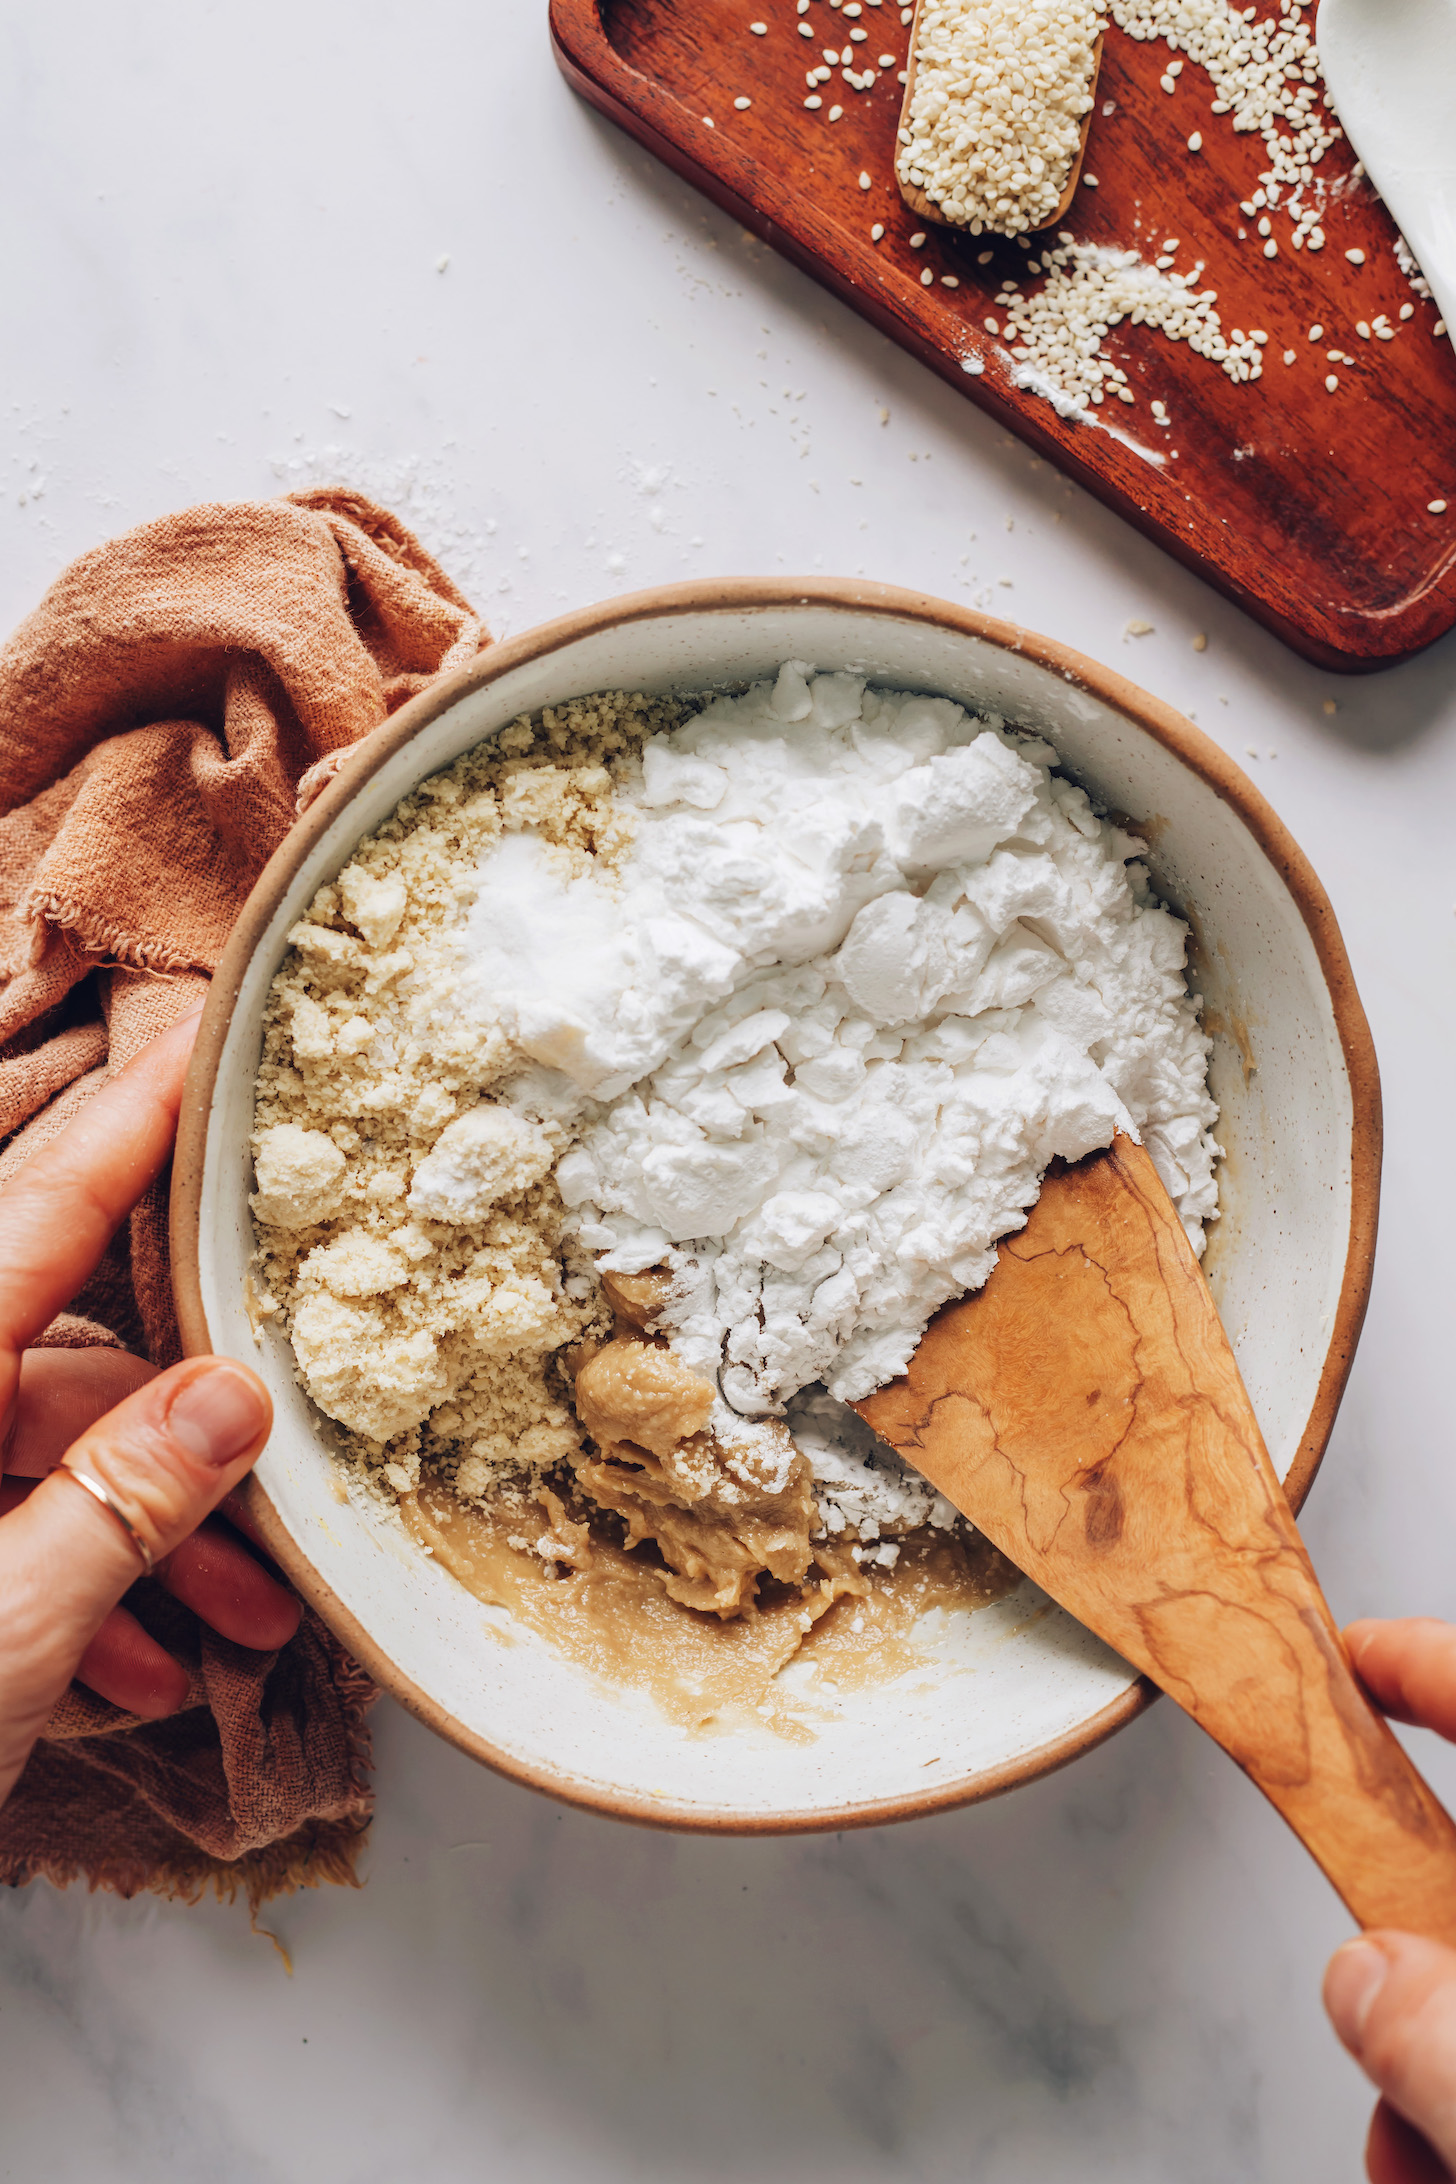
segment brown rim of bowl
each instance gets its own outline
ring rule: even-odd
[[[759,607],[818,606],[946,627],[1032,661],[1124,714],[1156,738],[1237,812],[1287,886],[1306,924],[1327,984],[1352,1097],[1351,1227],[1339,1302],[1313,1409],[1284,1487],[1297,1513],[1318,1470],[1348,1377],[1368,1301],[1376,1240],[1382,1140],[1381,1094],[1373,1043],[1331,904],[1307,859],[1254,784],[1220,748],[1176,710],[1066,645],[926,594],[860,580],[743,578],[699,581],[653,588],[578,611],[491,646],[469,665],[413,698],[357,748],[274,853],[245,904],[213,978],[183,1095],[171,1192],[170,1229],[174,1288],[185,1354],[206,1354],[212,1349],[201,1297],[198,1238],[206,1128],[221,1054],[245,968],[299,865],[362,784],[420,731],[465,696],[524,664],[605,629],[691,611],[739,613]],[[1019,1759],[925,1792],[822,1812],[785,1813],[761,1818],[597,1791],[551,1769],[524,1765],[471,1732],[403,1675],[336,1596],[287,1532],[255,1475],[245,1483],[247,1507],[263,1543],[298,1590],[377,1682],[429,1728],[508,1779],[609,1817],[684,1831],[751,1835],[831,1831],[923,1817],[994,1796],[1064,1766],[1132,1720],[1159,1694],[1145,1678],[1078,1728]]]

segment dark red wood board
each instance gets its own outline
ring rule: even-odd
[[[1212,363],[1149,327],[1117,326],[1106,343],[1138,397],[1094,412],[1103,424],[1060,419],[1047,401],[1012,384],[1012,361],[983,323],[1008,272],[1026,283],[1025,252],[1009,241],[930,230],[920,251],[908,242],[920,225],[900,200],[892,169],[902,90],[892,72],[862,94],[833,77],[818,113],[805,110],[805,72],[849,27],[827,0],[812,0],[813,43],[799,38],[792,0],[551,0],[550,25],[559,66],[581,94],[719,204],[1307,657],[1339,671],[1369,671],[1411,656],[1456,623],[1456,352],[1433,333],[1435,306],[1413,296],[1393,257],[1394,224],[1367,183],[1355,181],[1325,206],[1323,251],[1292,251],[1288,220],[1275,216],[1278,258],[1266,260],[1252,220],[1240,213],[1267,161],[1262,140],[1209,111],[1214,92],[1206,74],[1188,61],[1173,97],[1159,87],[1168,49],[1108,30],[1086,165],[1099,187],[1081,190],[1064,226],[1079,239],[1154,255],[1165,236],[1179,237],[1178,270],[1201,258],[1224,326],[1268,331],[1263,379],[1236,386]],[[864,6],[865,55],[907,55],[898,6]],[[1355,322],[1384,312],[1395,325],[1403,302],[1416,310],[1392,342],[1361,340]],[[1325,154],[1321,176],[1348,175],[1354,159],[1343,140]],[[1159,468],[1104,425],[1166,455]],[[1160,430],[1148,405],[1164,401],[1173,426]],[[1353,355],[1353,367],[1326,361],[1330,346]]]

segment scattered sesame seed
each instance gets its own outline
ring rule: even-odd
[[[909,247],[918,250],[923,247],[927,239],[926,231],[917,231],[909,237]]]
[[[1385,341],[1390,341],[1396,339],[1396,329],[1387,325],[1377,323],[1374,328],[1375,337]]]
[[[870,233],[872,242],[878,243],[883,238],[885,231],[883,224],[877,222],[872,226]]]
[[[1365,254],[1363,250],[1358,248],[1351,248],[1344,253],[1346,260],[1354,265],[1363,265],[1365,261]]]
[[[1371,337],[1371,327],[1367,321],[1356,321],[1356,332],[1362,338],[1368,341]]]
[[[1206,650],[1208,641],[1206,634],[1200,632],[1192,638],[1192,649],[1201,654]]]
[[[933,269],[928,266],[923,269],[920,279],[922,285],[932,285],[934,278]]]
[[[1283,361],[1286,366],[1293,365],[1296,360],[1296,352],[1292,349],[1286,349],[1283,353]]]
[[[941,277],[941,284],[950,289],[958,289],[960,284],[957,276],[946,274]]]
[[[1323,710],[1326,715],[1332,717],[1338,712],[1337,702],[1331,698],[1327,698],[1323,703]]]
[[[1321,324],[1316,323],[1310,327],[1308,337],[1311,342],[1316,343],[1323,339],[1324,329]]]
[[[1168,94],[1174,93],[1177,87],[1175,78],[1169,73],[1164,73],[1160,79],[1161,87]]]
[[[1140,637],[1154,633],[1154,625],[1144,620],[1134,618],[1127,623],[1124,634],[1129,637]]]
[[[1278,256],[1278,243],[1272,239],[1264,244],[1263,254],[1268,260]]]
[[[1203,142],[1201,132],[1194,131],[1187,140],[1187,147],[1190,152],[1197,153],[1201,151]]]
[[[1327,392],[1332,393],[1338,389],[1339,381],[1336,374],[1331,373],[1326,376],[1324,383]]]
[[[1099,183],[1098,179],[1095,175],[1084,173],[1081,179],[1084,187],[1095,189],[1099,187]]]
[[[908,72],[905,70],[898,71],[896,80],[903,86],[908,85]]]
[[[1428,512],[1437,515],[1445,513],[1448,505],[1445,499],[1434,499],[1427,504]]]
[[[803,103],[806,109],[816,110],[822,107],[822,98],[816,94],[806,97]]]
[[[872,185],[871,177],[868,172],[862,170],[859,175],[859,186],[862,191],[867,191],[871,189]]]
[[[1399,316],[1402,321],[1407,321],[1414,316],[1415,306],[1408,302],[1400,307]]]
[[[828,113],[827,118],[829,122],[837,122],[842,116],[844,110],[842,106],[836,105],[831,107]]]
[[[981,251],[977,256],[977,264],[983,266],[991,263],[994,253],[990,250]]]
[[[1444,317],[1436,321],[1433,327],[1433,335],[1438,338],[1444,336],[1447,329]]]
[[[815,33],[811,25],[806,22],[801,21],[797,26],[799,34],[803,37],[812,39]]]
[[[767,35],[767,24],[760,21],[750,23],[749,28],[752,34],[761,37]]]
[[[895,65],[895,55],[881,54],[878,58],[878,65],[882,71],[892,70]]]
[[[711,116],[702,116],[704,124],[710,128],[715,126],[714,122]]]
[[[735,110],[740,111],[748,110],[751,106],[752,102],[749,97],[740,95],[733,100]]]
[[[1257,221],[1257,232],[1264,237],[1268,237],[1272,232],[1272,225],[1266,214]]]
[[[981,358],[972,356],[962,359],[962,370],[966,373],[973,376],[981,376],[984,371],[984,363]]]

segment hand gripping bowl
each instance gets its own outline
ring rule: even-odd
[[[1151,1693],[1127,1665],[1027,1584],[934,1639],[931,1665],[881,1689],[847,1693],[813,1740],[792,1743],[769,1732],[690,1737],[640,1696],[620,1694],[476,1600],[389,1526],[342,1500],[284,1337],[270,1328],[256,1345],[249,1316],[251,1103],[265,999],[293,926],[317,891],[414,785],[525,712],[603,689],[707,689],[770,674],[789,656],[990,707],[1046,733],[1077,780],[1145,837],[1157,889],[1191,924],[1227,1160],[1206,1266],[1276,1467],[1297,1509],[1324,1452],[1364,1314],[1375,1241],[1380,1147],[1379,1086],[1371,1042],[1333,913],[1308,863],[1251,782],[1193,725],[1112,673],[1052,642],[919,594],[864,583],[755,580],[673,586],[606,603],[504,642],[406,706],[353,755],[266,867],[214,979],[184,1099],[173,1190],[173,1260],[185,1346],[255,1363],[274,1393],[277,1426],[248,1488],[252,1513],[278,1563],[376,1679],[432,1728],[512,1778],[618,1817],[707,1830],[829,1829],[918,1815],[1002,1791],[1075,1757],[1135,1716]]]

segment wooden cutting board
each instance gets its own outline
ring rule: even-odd
[[[1151,261],[1166,237],[1179,238],[1178,270],[1204,259],[1224,327],[1267,330],[1264,378],[1242,386],[1161,333],[1123,323],[1106,343],[1138,398],[1093,412],[1096,421],[1062,420],[1043,398],[1013,385],[1014,360],[986,324],[1007,274],[1023,279],[1026,254],[1013,243],[927,227],[921,249],[909,244],[922,225],[901,201],[892,168],[902,89],[893,70],[859,93],[833,75],[817,113],[805,109],[805,72],[851,25],[824,0],[812,0],[813,42],[799,38],[792,0],[550,0],[552,42],[567,80],[665,162],[1306,656],[1338,671],[1370,670],[1409,657],[1456,623],[1456,351],[1433,335],[1435,307],[1414,297],[1393,256],[1394,225],[1367,183],[1355,179],[1326,205],[1322,252],[1292,251],[1287,220],[1276,220],[1279,257],[1266,260],[1254,220],[1239,212],[1266,161],[1262,141],[1211,112],[1208,77],[1188,62],[1171,97],[1159,85],[1168,49],[1108,30],[1086,164],[1098,187],[1081,189],[1066,226],[1082,241],[1137,248]],[[890,0],[863,6],[864,55],[906,61],[909,35]],[[1355,326],[1412,301],[1416,312],[1391,342],[1361,339]],[[1327,152],[1320,175],[1348,174],[1353,158],[1342,142]],[[1167,406],[1169,430],[1154,421],[1152,400]],[[1354,357],[1352,366],[1326,360],[1331,346]]]

